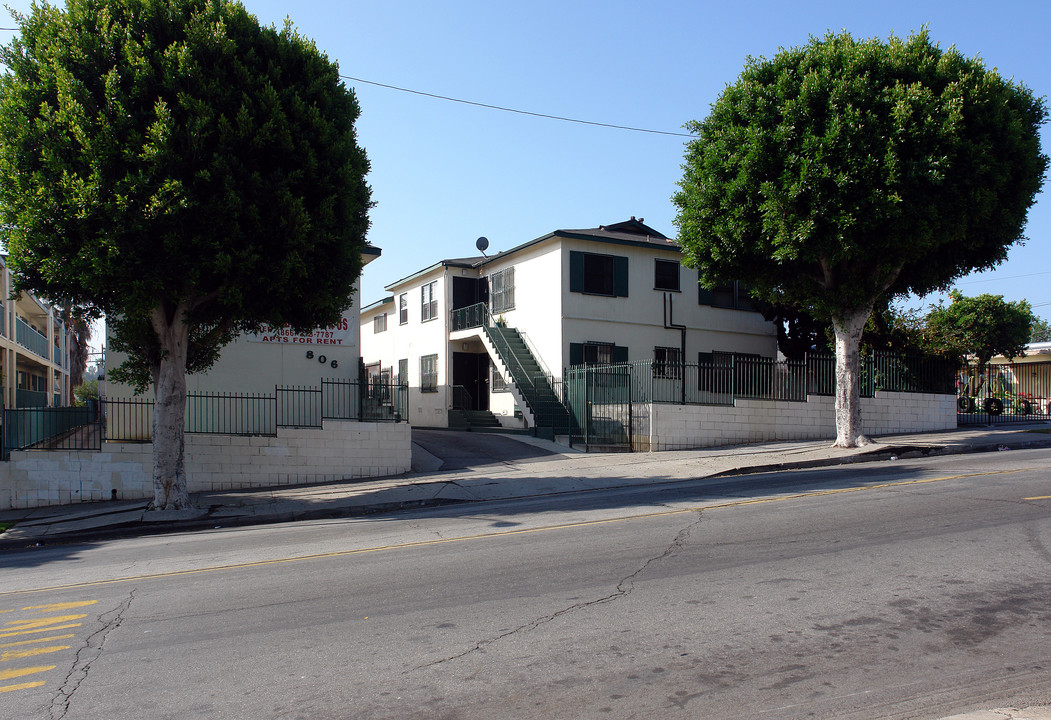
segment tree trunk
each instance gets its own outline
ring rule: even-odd
[[[154,310],[150,316],[161,347],[160,367],[155,368],[155,402],[153,432],[153,481],[155,493],[154,508],[158,510],[182,509],[190,507],[185,470],[184,422],[186,399],[186,367],[189,333],[184,311],[182,305],[170,314],[159,308]]]
[[[863,434],[860,395],[860,346],[863,329],[871,313],[871,305],[865,309],[857,309],[832,318],[835,335],[836,359],[836,386],[835,405],[836,439],[833,447],[854,448],[874,442]]]

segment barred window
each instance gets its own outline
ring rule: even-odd
[[[677,378],[681,377],[682,362],[682,354],[680,348],[666,347],[655,347],[654,353],[653,372],[653,376],[659,378]]]
[[[507,392],[508,390],[504,376],[497,366],[491,362],[490,364],[491,372],[491,392]]]
[[[438,386],[438,358],[437,354],[433,354],[420,357],[420,388],[422,392],[437,392]]]
[[[493,313],[499,313],[514,309],[515,305],[514,268],[513,266],[490,275],[490,294]]]

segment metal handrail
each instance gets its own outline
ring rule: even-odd
[[[453,394],[452,405],[453,409],[467,411],[473,409],[473,397],[466,387],[461,385],[452,385]]]
[[[544,362],[541,355],[537,351],[535,346],[532,342],[528,335],[524,330],[517,328],[519,336],[520,336],[533,356],[544,375],[553,380],[555,376]]]

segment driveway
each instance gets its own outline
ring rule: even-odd
[[[412,428],[412,443],[438,459],[428,467],[417,467],[417,453],[414,453],[413,464],[415,470],[464,470],[482,466],[512,462],[519,463],[559,455],[553,451],[521,442],[510,436],[492,433],[468,432]],[[439,460],[441,465],[434,466]]]

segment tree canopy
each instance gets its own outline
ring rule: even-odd
[[[1030,342],[1033,324],[1037,319],[1032,313],[1027,301],[1006,302],[1002,295],[982,294],[971,298],[955,290],[950,293],[951,304],[934,306],[927,316],[925,334],[927,341],[932,347],[960,359],[970,356],[975,359],[981,371],[993,356],[1001,355],[1009,359],[1025,354],[1026,345]]]
[[[335,321],[350,304],[369,221],[368,161],[354,134],[359,108],[354,93],[343,85],[336,65],[291,27],[263,27],[241,4],[228,0],[68,0],[64,9],[43,2],[17,18],[21,33],[0,51],[8,70],[0,80],[0,219],[19,287],[49,297],[67,298],[118,321],[118,337],[133,354],[131,371],[148,372],[157,392],[154,470],[159,502],[169,507],[185,502],[181,424],[186,368],[206,368],[224,342],[265,322],[305,330]],[[158,450],[178,445],[178,457]]]
[[[1047,342],[1051,341],[1051,324],[1045,318],[1035,317],[1031,331],[1030,342],[1034,343],[1039,342]]]
[[[1044,101],[1022,85],[1004,79],[976,58],[965,58],[954,48],[940,50],[923,30],[907,38],[857,40],[844,33],[811,39],[806,46],[783,50],[771,59],[750,59],[740,77],[721,94],[705,120],[686,124],[697,137],[688,143],[680,189],[673,197],[687,264],[699,268],[705,286],[745,279],[759,299],[829,317],[837,334],[837,379],[848,386],[837,389],[837,444],[854,445],[861,436],[856,371],[859,336],[876,301],[910,292],[922,296],[973,270],[993,267],[1005,258],[1009,247],[1022,239],[1027,212],[1041,186],[1049,159],[1040,151],[1039,128],[1048,116]]]

